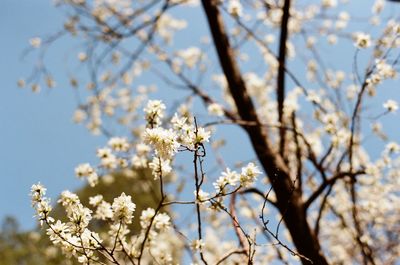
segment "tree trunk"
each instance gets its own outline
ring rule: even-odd
[[[245,84],[236,61],[226,33],[222,18],[216,3],[210,0],[202,0],[203,8],[205,12],[218,56],[220,64],[227,80],[231,94],[236,104],[239,116],[243,120],[255,123],[258,126],[243,126],[251,140],[252,145],[257,156],[272,185],[277,198],[277,205],[291,236],[298,253],[310,259],[312,262],[302,258],[302,264],[307,264],[327,265],[328,263],[321,250],[318,239],[311,230],[307,221],[306,214],[300,194],[292,189],[293,184],[285,164],[281,156],[273,151],[269,140],[267,132],[260,122],[256,113],[255,108],[251,99],[247,92]]]

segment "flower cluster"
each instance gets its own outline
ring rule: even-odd
[[[92,218],[91,213],[92,211],[82,205],[78,197],[74,194],[68,191],[64,191],[61,195],[59,202],[63,207],[64,205],[67,214],[68,222],[64,223],[59,220],[55,221],[50,215],[51,208],[49,205],[49,199],[45,197],[45,188],[39,184],[32,185],[31,192],[32,202],[37,211],[37,215],[41,223],[45,223],[48,227],[47,234],[53,244],[60,247],[66,254],[75,256],[80,263],[89,264],[90,262],[98,259],[93,250],[93,248],[98,248],[101,241],[98,234],[89,230],[88,227],[89,223]]]
[[[142,211],[142,213],[140,217],[140,224],[143,229],[147,229],[152,223],[154,229],[157,231],[165,231],[171,228],[170,217],[165,213],[157,213],[156,215],[156,211],[152,208],[147,208],[146,210]]]
[[[46,193],[46,188],[42,185],[40,183],[33,185],[31,188],[31,193],[32,205],[35,209],[36,211],[36,215],[38,218],[41,224],[49,218],[49,213],[51,212],[52,208],[50,204],[50,200],[48,198],[44,197]]]
[[[208,142],[212,133],[201,127],[196,127],[192,124],[188,122],[188,118],[184,117],[179,117],[176,113],[171,120],[171,123],[176,134],[178,140],[181,144],[189,149],[194,149],[196,145],[202,144]]]
[[[387,100],[383,105],[384,108],[389,112],[396,112],[398,109],[398,103],[396,101],[392,100]]]
[[[356,47],[361,49],[368,48],[371,44],[371,39],[370,35],[361,32],[356,34],[355,35],[355,45]]]
[[[221,175],[213,185],[215,188],[217,194],[225,194],[227,186],[235,186],[239,184],[239,187],[246,187],[253,183],[257,178],[257,176],[261,174],[261,172],[258,168],[254,163],[250,163],[241,169],[241,174],[228,168]]]
[[[81,178],[86,177],[89,183],[91,187],[95,186],[98,182],[98,176],[94,168],[88,163],[78,165],[75,169],[75,173],[77,177]]]
[[[160,125],[161,125],[161,120],[164,116],[165,105],[159,100],[152,100],[148,101],[147,105],[144,109],[145,115],[146,120],[150,128],[156,127]]]
[[[47,225],[46,233],[49,237],[50,241],[56,246],[60,247],[65,254],[73,256],[77,258],[78,262],[85,264],[90,264],[99,260],[106,250],[115,262],[118,259],[125,259],[119,254],[114,256],[112,252],[124,252],[131,260],[137,253],[135,249],[137,242],[128,243],[126,239],[129,235],[130,231],[127,226],[132,223],[133,216],[136,206],[131,200],[131,196],[122,193],[119,197],[115,198],[112,205],[104,201],[102,195],[97,195],[89,198],[90,203],[93,207],[97,208],[96,212],[92,217],[92,210],[84,206],[77,195],[71,192],[67,191],[62,192],[58,203],[65,208],[68,221],[63,223],[61,220],[55,220],[50,216],[51,208],[49,201],[45,196],[46,189],[40,184],[34,184],[31,189],[32,204],[37,211],[37,215],[39,220]],[[143,240],[147,230],[151,228],[151,232],[148,236],[152,239],[161,238],[169,231],[171,225],[169,214],[157,212],[153,208],[149,208],[141,212],[140,222],[142,230],[137,238]],[[99,220],[110,222],[110,229],[109,233],[114,240],[110,242],[106,242],[101,235],[89,229],[90,223],[93,218]],[[133,252],[129,253],[123,249],[132,249]],[[171,258],[171,254],[165,253],[167,255]],[[158,249],[153,246],[153,250]]]
[[[109,140],[108,144],[114,151],[121,152],[127,152],[129,149],[129,144],[127,139],[126,138],[118,137],[114,137]]]
[[[159,127],[154,128],[147,128],[145,132],[143,137],[144,143],[151,145],[155,150],[157,155],[165,159],[169,159],[173,157],[176,153],[180,145],[177,140],[177,136],[174,131],[170,129],[166,129]]]
[[[113,203],[111,207],[112,207],[113,213],[113,219],[116,220],[120,221],[123,223],[128,224],[132,222],[133,214],[135,210],[136,206],[131,200],[131,196],[128,196],[124,194],[126,193],[122,193],[118,198],[115,198]]]

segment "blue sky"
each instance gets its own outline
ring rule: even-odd
[[[33,67],[34,56],[29,56],[21,61],[21,54],[28,45],[28,40],[34,36],[54,32],[62,25],[63,15],[53,7],[50,0],[2,0],[0,11],[0,34],[1,38],[0,51],[0,140],[0,177],[1,181],[0,190],[0,219],[7,215],[12,215],[18,218],[23,228],[31,228],[35,226],[35,221],[32,217],[34,213],[30,206],[29,190],[33,183],[40,181],[49,187],[49,195],[54,199],[63,190],[67,188],[72,189],[77,187],[82,183],[74,177],[74,167],[79,163],[86,161],[90,162],[95,159],[94,152],[97,147],[104,143],[104,139],[90,135],[83,126],[78,126],[72,123],[71,117],[76,104],[73,95],[63,72],[57,71],[61,76],[57,76],[58,86],[52,90],[44,89],[40,94],[33,94],[29,88],[21,89],[17,87],[16,82],[18,78],[28,76]],[[71,47],[71,43],[65,41],[61,45],[57,45],[51,54],[64,56],[66,49]],[[60,58],[54,58],[54,62],[61,62]],[[52,57],[49,64],[53,63]]]

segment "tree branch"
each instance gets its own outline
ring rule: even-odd
[[[289,12],[291,0],[285,0],[283,8],[283,13],[282,17],[280,39],[279,46],[278,61],[279,63],[277,81],[277,90],[278,112],[278,119],[281,126],[279,132],[280,130],[280,152],[282,156],[284,156],[285,140],[285,130],[283,122],[284,99],[285,95],[285,75],[286,53],[286,44],[288,36],[288,23],[290,15]]]

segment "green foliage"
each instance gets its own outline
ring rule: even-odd
[[[12,217],[6,217],[3,221],[0,236],[0,264],[13,265],[69,265],[73,263],[61,256],[57,249],[51,245],[47,237],[42,237],[40,231],[31,231],[23,232],[19,230],[19,226],[17,220]]]

